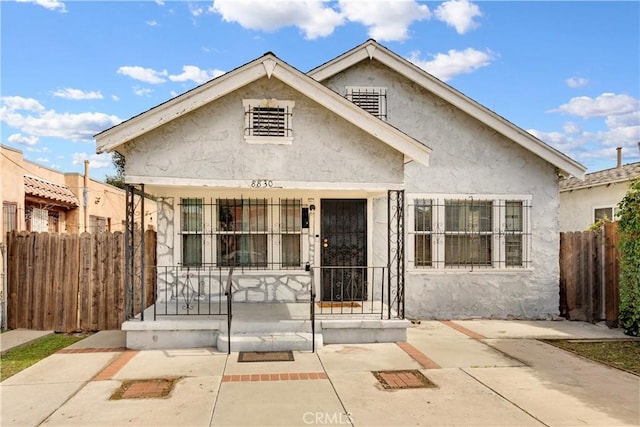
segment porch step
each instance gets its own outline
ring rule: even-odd
[[[312,334],[307,332],[283,332],[281,333],[257,334],[241,333],[231,334],[231,351],[235,352],[246,351],[285,351],[289,350],[298,351],[312,351]],[[217,349],[225,353],[229,348],[229,340],[227,334],[219,334],[217,338]],[[315,333],[315,348],[317,349],[323,346],[323,338],[321,333]]]
[[[309,333],[312,331],[311,324],[311,320],[305,319],[266,320],[238,320],[234,318],[231,325],[231,331],[232,335],[237,334],[244,334],[263,335],[289,333]],[[222,324],[220,329],[222,333],[226,333],[227,329],[226,324]]]

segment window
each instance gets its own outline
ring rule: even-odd
[[[18,227],[17,220],[17,204],[15,203],[3,202],[3,229],[5,233],[8,232],[17,231]]]
[[[382,87],[348,87],[346,89],[346,93],[345,97],[352,102],[365,110],[371,114],[383,120],[387,120],[386,95],[386,88]]]
[[[301,204],[301,200],[284,199],[280,207],[280,223],[281,263],[283,267],[301,267],[301,227],[302,221],[301,217],[302,213]]]
[[[602,208],[598,208],[594,209],[594,222],[598,222],[600,220],[613,220],[614,218],[614,211],[612,207],[606,207]]]
[[[110,231],[108,224],[111,222],[107,218],[98,216],[90,215],[89,220],[89,232],[100,233]]]
[[[196,198],[185,198],[181,200],[181,215],[182,253],[182,264],[185,266],[198,266],[202,265],[202,244],[203,222],[203,200]]]
[[[491,265],[492,209],[491,202],[485,201],[445,200],[445,266],[456,266],[475,265],[484,266]]]
[[[289,144],[293,141],[292,120],[292,111],[295,104],[293,101],[282,101],[274,99],[266,100],[249,99],[243,101],[245,114],[244,127],[244,137],[247,142],[258,143],[268,143]]]
[[[32,232],[48,232],[48,218],[49,218],[47,210],[34,207],[30,208],[30,216],[28,219],[28,230]]]
[[[453,197],[416,198],[409,212],[413,244],[410,250],[410,263],[415,268],[523,268],[529,265],[529,251],[528,214],[530,207],[528,199],[486,198],[482,199]]]
[[[237,266],[263,268],[267,267],[267,237],[268,232],[267,205],[267,199],[220,199],[218,203],[218,227],[217,250],[217,264],[224,266]]]
[[[207,200],[200,198],[181,198],[180,206],[181,265],[195,267],[209,266],[224,267],[236,266],[245,269],[302,269],[305,261],[303,254],[303,236],[302,213],[303,207],[301,199],[231,198],[213,199]]]

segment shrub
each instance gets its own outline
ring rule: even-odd
[[[631,185],[626,195],[619,204],[619,217],[618,230],[620,234],[619,246],[620,258],[620,295],[619,320],[625,334],[635,336],[640,336],[640,179]]]

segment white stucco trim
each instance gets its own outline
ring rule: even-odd
[[[179,187],[225,188],[242,189],[266,193],[273,190],[291,189],[312,190],[328,190],[363,191],[371,192],[376,191],[399,190],[403,190],[403,184],[397,183],[369,183],[347,182],[323,182],[301,181],[279,181],[265,180],[260,178],[243,180],[219,180],[195,178],[175,178],[177,177],[127,175],[125,181],[127,184],[138,184]],[[260,186],[256,185],[259,180]]]
[[[361,45],[309,72],[308,75],[318,81],[323,81],[365,59],[375,59],[394,70],[408,79],[418,84],[430,92],[446,101],[532,152],[558,168],[563,175],[584,179],[586,168],[582,165],[490,110],[403,58],[374,41],[370,40]]]

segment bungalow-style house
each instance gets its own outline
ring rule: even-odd
[[[271,350],[279,346],[279,333],[287,334],[283,321],[272,321],[274,312],[295,317],[295,305],[302,305],[314,331],[325,342],[399,341],[406,338],[407,318],[550,318],[559,313],[558,288],[559,277],[558,186],[559,176],[584,177],[584,167],[371,39],[305,74],[270,53],[96,135],[97,152],[117,151],[126,157],[126,182],[138,192],[155,196],[158,204],[157,231],[157,301],[142,319],[126,321],[127,346],[137,348],[183,345],[216,345],[221,349],[242,349],[245,342],[268,342]],[[224,314],[226,290],[237,327],[208,320],[199,324],[188,314]]]
[[[586,174],[582,181],[572,176],[560,179],[560,232],[584,231],[600,220],[616,220],[619,202],[623,199],[632,183],[640,178],[640,162],[631,163],[622,165],[622,147],[617,148],[617,167]]]

